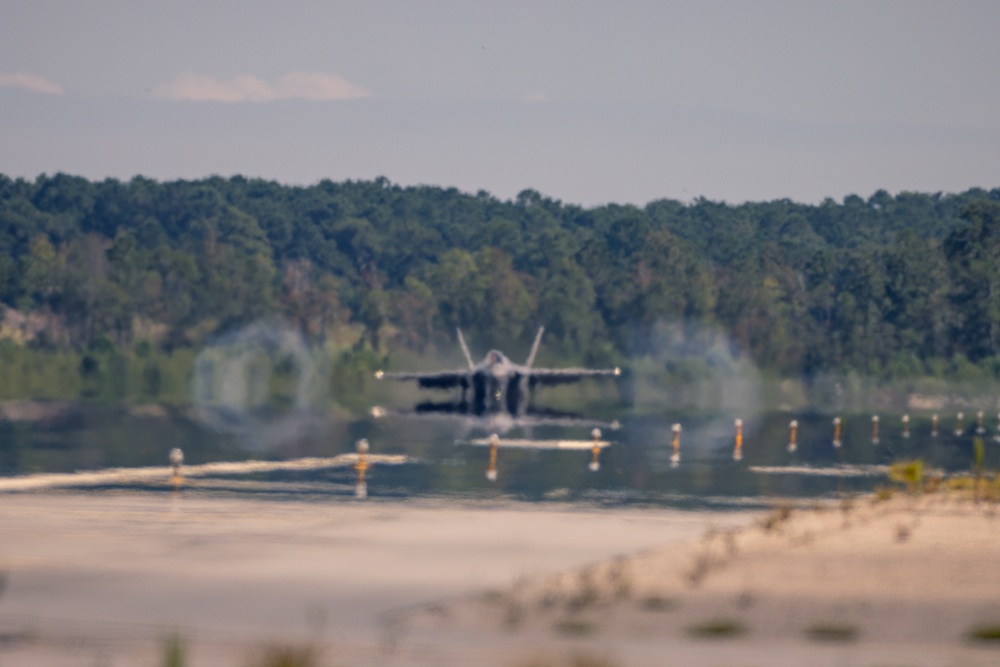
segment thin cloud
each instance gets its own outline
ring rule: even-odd
[[[227,81],[204,75],[187,72],[179,75],[171,82],[154,87],[153,95],[158,98],[172,100],[228,102],[266,102],[291,99],[322,100],[350,100],[372,97],[371,92],[352,83],[338,75],[319,72],[291,72],[282,76],[273,84],[253,75],[244,74]]]
[[[13,87],[20,88],[34,92],[46,94],[60,95],[64,92],[60,86],[38,75],[23,73],[16,73],[10,74],[0,73],[0,87]]]
[[[549,101],[549,98],[545,93],[539,92],[534,92],[526,94],[522,97],[522,101],[528,103],[543,103]]]

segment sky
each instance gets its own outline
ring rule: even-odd
[[[385,177],[401,185],[430,184],[511,199],[527,187],[567,203],[594,206],[610,203],[643,205],[656,199],[762,201],[786,198],[807,203],[886,191],[957,192],[973,187],[1000,188],[1000,3],[989,1],[629,1],[570,0],[390,1],[131,0],[5,0],[0,30],[0,175],[29,178],[61,172],[97,179],[142,176],[163,180],[239,174],[297,184]]]

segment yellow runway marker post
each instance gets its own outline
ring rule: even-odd
[[[498,435],[495,433],[489,437],[489,461],[486,476],[489,481],[494,482],[497,480],[497,454],[500,441]]]
[[[742,447],[743,443],[742,427],[743,425],[742,419],[737,418],[734,422],[736,432],[735,437],[735,442],[733,454],[733,459],[736,461],[741,461],[743,457]]]
[[[169,459],[172,469],[172,473],[170,481],[174,488],[175,492],[179,490],[184,480],[181,472],[181,468],[184,458],[183,451],[179,448],[174,447],[169,454]]]
[[[680,462],[680,440],[681,426],[678,422],[672,425],[672,444],[673,452],[671,456],[671,461],[672,467],[677,467]]]
[[[601,449],[600,441],[601,433],[600,429],[594,428],[591,434],[594,442],[592,449],[592,459],[589,465],[589,471],[596,472],[600,469],[599,456]]]
[[[369,442],[365,439],[359,439],[356,444],[358,459],[354,467],[357,473],[355,489],[355,498],[363,499],[367,497],[366,472],[369,466],[367,459],[367,455],[369,448]]]

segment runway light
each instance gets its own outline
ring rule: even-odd
[[[594,428],[591,433],[594,443],[592,449],[592,459],[588,467],[591,472],[596,472],[600,469],[599,456],[601,448],[600,443],[601,432],[599,428]]]
[[[833,419],[834,430],[833,441],[832,440],[833,447],[838,449],[842,446],[841,433],[841,418],[838,416]]]
[[[671,461],[672,467],[678,467],[680,460],[680,434],[682,429],[680,423],[675,423],[672,427],[672,444],[673,452],[671,456]]]
[[[381,380],[384,376],[384,371],[380,370],[378,370],[374,372],[374,377],[377,379]]]
[[[797,420],[792,420],[789,425],[790,430],[790,434],[789,441],[787,449],[789,453],[794,453],[797,449],[797,434],[798,424]]]
[[[489,452],[489,461],[486,476],[490,482],[495,482],[497,479],[497,471],[496,467],[497,461],[497,452],[500,441],[499,437],[496,433],[492,433],[489,439],[489,443],[490,447]]]
[[[179,448],[174,447],[169,453],[169,460],[172,467],[172,474],[170,482],[177,490],[183,482],[183,478],[181,474],[181,469],[184,459],[183,451]]]
[[[369,442],[365,439],[359,439],[356,444],[356,450],[358,455],[358,459],[355,465],[357,476],[355,488],[355,497],[360,499],[367,498],[366,472],[368,468],[368,464],[366,456],[369,449]]]
[[[733,422],[736,430],[734,451],[733,452],[733,458],[735,461],[739,461],[743,459],[742,446],[743,437],[742,434],[742,428],[743,424],[742,419],[738,418]]]

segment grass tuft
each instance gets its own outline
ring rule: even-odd
[[[694,562],[686,575],[687,580],[692,587],[698,587],[712,569],[713,561],[711,554],[707,549],[696,556]]]
[[[879,485],[874,491],[876,502],[883,502],[890,499],[895,495],[896,489],[893,487],[886,485]]]
[[[557,632],[564,635],[578,637],[588,636],[596,632],[597,626],[591,621],[576,617],[568,617],[560,620],[556,622],[554,627]]]
[[[507,596],[504,591],[497,589],[488,589],[480,594],[479,598],[482,603],[488,605],[503,605],[507,600]]]
[[[746,627],[738,621],[730,619],[715,619],[688,628],[688,633],[696,637],[705,638],[723,638],[739,636],[746,632]]]
[[[184,667],[187,663],[187,654],[186,643],[181,635],[175,632],[164,639],[162,643],[162,663],[163,667]]]
[[[618,662],[606,656],[596,655],[585,653],[575,653],[561,658],[552,656],[536,656],[523,663],[518,663],[516,667],[618,667]]]
[[[831,623],[821,623],[809,627],[804,631],[807,637],[813,640],[820,641],[839,641],[843,642],[856,640],[859,633],[857,627],[852,625]]]
[[[627,563],[624,559],[618,559],[607,572],[609,583],[615,597],[619,599],[628,599],[631,595],[633,585],[631,571]]]
[[[504,617],[503,622],[504,626],[507,630],[512,632],[518,630],[523,624],[525,617],[525,610],[522,604],[512,598],[504,609]]]
[[[900,523],[896,527],[896,541],[902,543],[907,541],[911,537],[912,533],[912,526]]]
[[[575,593],[567,601],[567,607],[572,612],[577,612],[594,605],[600,600],[600,593],[594,579],[594,574],[592,570],[588,568],[580,572],[578,580],[578,586]]]
[[[901,461],[891,464],[888,475],[891,480],[906,485],[907,491],[910,495],[916,495],[921,491],[924,475],[922,459],[914,459]]]
[[[972,640],[987,642],[1000,642],[1000,624],[990,624],[977,626],[969,630],[967,637]]]
[[[768,516],[764,518],[761,524],[765,531],[769,532],[778,527],[789,519],[792,513],[791,504],[783,503],[775,507],[773,511]]]
[[[386,653],[394,653],[408,631],[408,621],[407,617],[400,613],[390,613],[382,616],[379,621],[380,639],[382,650]]]
[[[575,654],[570,660],[570,667],[617,667],[618,663],[608,657],[600,656],[596,656],[588,654]]]
[[[647,611],[656,612],[665,612],[674,611],[678,609],[680,605],[676,599],[657,595],[651,595],[643,598],[639,601],[640,608]]]
[[[250,667],[319,667],[320,652],[314,645],[308,644],[270,644],[258,650],[250,663]]]

